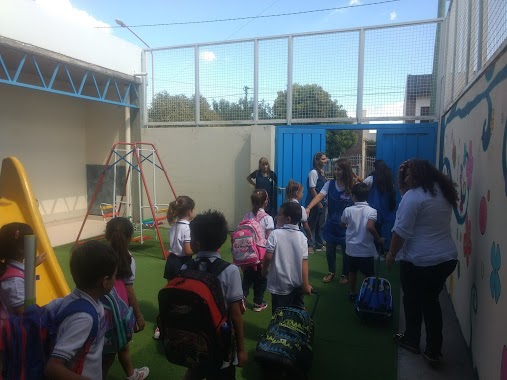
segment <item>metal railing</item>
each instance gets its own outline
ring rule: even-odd
[[[420,109],[435,103],[440,32],[443,18],[415,22],[228,41],[147,49],[143,50],[143,70],[148,74],[144,79],[145,89],[144,122],[145,126],[192,125],[334,123],[347,122],[436,120],[437,113],[434,107],[428,112]]]

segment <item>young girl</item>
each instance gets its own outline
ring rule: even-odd
[[[286,197],[287,201],[293,202],[299,204],[303,196],[304,189],[303,185],[297,182],[292,179],[290,179],[287,185],[286,190]],[[300,224],[300,229],[304,231],[307,237],[308,241],[312,241],[312,235],[311,230],[308,223],[308,217],[305,208],[301,205],[302,216]],[[313,253],[313,247],[309,247],[309,253]]]
[[[24,311],[25,291],[24,278],[24,235],[33,235],[33,231],[31,227],[24,223],[10,223],[3,226],[0,230],[0,260],[4,260],[0,264],[0,318],[4,319],[13,314],[22,314]],[[43,253],[36,258],[36,265],[40,265],[46,259],[46,254]]]
[[[135,277],[136,266],[135,261],[128,249],[134,230],[132,224],[127,218],[119,217],[115,217],[108,222],[106,226],[106,238],[119,257],[119,264],[116,277],[115,290],[121,298],[128,298],[123,300],[133,309],[136,320],[136,324],[134,328],[134,332],[138,332],[143,330],[145,326],[145,322],[139,307],[133,286]],[[115,359],[117,352],[119,360],[128,380],[142,380],[149,376],[149,367],[135,368],[133,367],[128,344],[124,347],[117,347],[116,341],[113,328],[106,332],[106,336],[103,353],[103,379],[106,379],[109,370]]]
[[[178,274],[183,264],[187,263],[192,257],[193,252],[190,246],[190,231],[189,222],[193,219],[194,215],[195,202],[188,196],[178,196],[176,200],[170,203],[167,214],[167,219],[171,227],[169,231],[170,253],[166,261],[164,277],[168,282]]]
[[[267,285],[267,279],[262,276],[262,268],[260,263],[256,266],[246,267],[244,270],[242,285],[244,298],[241,311],[244,312],[246,309],[244,302],[248,295],[250,287],[253,285],[254,293],[254,304],[253,309],[255,312],[259,312],[267,308],[267,304],[264,300],[263,296]],[[265,208],[269,201],[268,193],[262,189],[255,189],[251,196],[252,211],[246,214],[243,220],[247,220],[256,219],[259,223],[264,233],[264,238],[267,239],[269,235],[274,228],[274,222],[272,217],[265,212]]]
[[[323,231],[324,238],[326,242],[326,254],[328,265],[328,272],[322,280],[325,284],[331,282],[335,276],[336,270],[336,247],[340,245],[343,259],[342,272],[341,278],[339,283],[343,285],[348,283],[348,276],[349,270],[347,257],[345,253],[346,247],[345,239],[346,235],[346,228],[341,227],[341,217],[345,208],[354,204],[351,198],[351,189],[355,181],[350,162],[346,159],[340,159],[336,161],[334,168],[334,179],[326,182],[320,192],[315,196],[306,209],[308,213],[316,205],[328,195],[328,216]]]

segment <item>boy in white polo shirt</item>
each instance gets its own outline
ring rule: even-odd
[[[263,261],[263,275],[268,278],[267,289],[271,294],[272,298],[272,313],[274,313],[278,307],[289,306],[304,307],[304,302],[303,298],[304,294],[310,295],[313,287],[309,284],[308,275],[308,248],[307,239],[299,229],[298,225],[301,220],[302,215],[301,206],[293,202],[286,202],[280,206],[278,217],[278,224],[283,224],[283,227],[276,229],[269,235],[266,248],[266,254]]]
[[[70,262],[71,273],[77,288],[70,294],[62,299],[56,300],[49,304],[48,308],[54,307],[57,314],[64,311],[74,301],[81,299],[88,302],[97,315],[93,315],[86,312],[77,312],[68,316],[60,323],[58,327],[55,345],[45,369],[45,377],[52,380],[83,379],[102,379],[102,356],[106,326],[104,318],[104,308],[98,298],[109,293],[115,284],[118,264],[118,254],[109,246],[97,241],[88,241],[73,249]],[[94,325],[98,328],[94,339],[89,339]]]
[[[349,262],[349,269],[348,282],[350,286],[350,292],[349,297],[352,302],[357,296],[356,286],[357,280],[357,272],[360,271],[364,276],[369,277],[374,275],[374,257],[377,253],[375,243],[383,244],[384,239],[380,237],[375,227],[375,223],[377,219],[377,211],[373,208],[369,206],[367,202],[369,190],[368,185],[364,183],[357,183],[351,188],[352,198],[355,205],[345,208],[341,218],[342,226],[347,227],[346,234],[346,252]]]

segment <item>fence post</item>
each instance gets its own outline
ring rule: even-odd
[[[362,112],[363,104],[363,98],[364,76],[364,65],[365,43],[365,30],[361,29],[359,33],[359,40],[358,63],[358,73],[357,92],[356,115],[356,122],[359,124],[361,121],[363,116]]]
[[[257,124],[259,119],[258,116],[258,105],[259,83],[259,42],[257,38],[254,41],[254,89],[253,112],[253,118],[254,124]],[[245,103],[245,107],[247,106]]]
[[[195,122],[196,126],[199,126],[200,118],[200,95],[199,72],[199,46],[195,45],[194,49],[195,69],[195,100],[194,98],[195,104]]]
[[[293,85],[292,87],[293,75],[293,40],[292,36],[288,36],[288,64],[287,95],[286,100],[287,104],[286,105],[287,113],[286,117],[288,125],[291,125],[292,119],[292,91]]]
[[[458,22],[458,18],[459,6],[458,8],[459,1],[455,1],[451,4],[454,5],[455,3],[455,15],[454,19],[455,23],[454,28],[454,36],[453,57],[453,69],[452,73],[451,98],[451,102],[455,100],[454,91],[455,87],[456,71],[456,66],[457,38]]]

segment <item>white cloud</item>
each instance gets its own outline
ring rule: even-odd
[[[349,0],[349,6],[358,5],[360,5],[360,3],[361,5],[360,0]]]
[[[210,51],[204,51],[200,53],[200,58],[205,61],[207,62],[211,62],[215,60],[216,60],[216,56],[214,52]]]
[[[397,18],[397,14],[396,11],[392,11],[394,12],[390,12],[389,17],[390,15],[390,20],[395,20]]]
[[[79,25],[91,28],[109,26],[109,24],[96,19],[85,11],[74,8],[70,2],[70,0],[35,0],[35,3],[42,9],[58,18],[63,19],[76,25]],[[101,28],[97,30],[100,30],[107,33],[111,33],[111,28]]]

